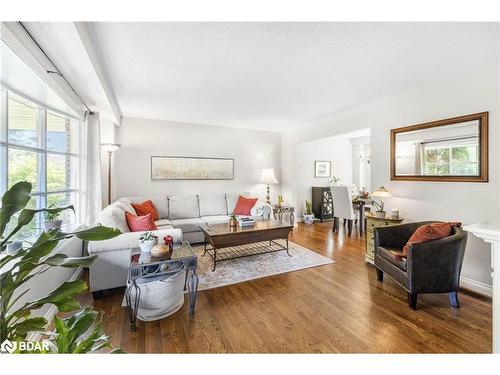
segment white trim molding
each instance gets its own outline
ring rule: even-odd
[[[492,220],[492,221],[473,224],[464,226],[464,230],[470,232],[476,236],[491,244],[491,254],[492,276],[493,281],[492,290],[492,306],[493,334],[492,338],[493,344],[493,353],[500,353],[500,220]]]
[[[488,284],[478,281],[462,276],[461,275],[460,282],[460,287],[491,298],[492,296],[492,286]]]

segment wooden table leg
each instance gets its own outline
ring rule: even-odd
[[[359,220],[359,232],[362,237],[364,231],[365,217],[365,205],[360,203],[359,208],[360,215]]]

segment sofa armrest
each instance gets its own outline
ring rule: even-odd
[[[409,245],[408,260],[408,276],[410,288],[415,292],[424,291],[434,293],[441,293],[453,291],[458,289],[460,276],[467,240],[467,233],[462,230],[458,230],[456,234],[437,240]]]
[[[145,232],[128,232],[111,239],[102,241],[93,241],[88,243],[88,250],[89,254],[94,254],[106,251],[111,251],[127,249],[137,248],[139,236]],[[159,243],[163,243],[163,238],[168,235],[172,236],[175,243],[181,242],[183,238],[182,230],[175,228],[169,228],[167,229],[163,229],[152,231],[151,232],[157,235],[159,239]]]
[[[265,219],[269,219],[272,212],[272,206],[267,203],[263,202],[257,202],[253,208],[251,210],[251,216],[257,217],[261,217]]]

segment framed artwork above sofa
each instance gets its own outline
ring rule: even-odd
[[[157,156],[151,156],[151,180],[230,180],[234,179],[234,159],[230,158],[216,158],[194,157]]]

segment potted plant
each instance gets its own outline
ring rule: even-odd
[[[232,228],[233,228],[237,227],[237,219],[235,214],[231,214],[229,222],[229,226]]]
[[[52,229],[61,229],[62,224],[62,220],[60,219],[59,219],[61,212],[59,211],[49,211],[45,212],[45,219],[44,225],[45,231],[48,231]],[[51,204],[50,206],[49,204],[49,209],[52,208],[56,208],[55,204]]]
[[[310,201],[306,200],[305,203],[305,211],[303,215],[303,219],[306,224],[313,224],[314,220],[314,215],[312,212],[312,205]]]
[[[158,236],[153,233],[149,231],[148,231],[144,233],[139,237],[139,244],[141,251],[146,253],[150,253],[153,247],[158,244]]]
[[[110,337],[103,333],[101,321],[102,313],[95,311],[90,307],[80,310],[80,305],[74,297],[87,289],[86,282],[80,279],[64,282],[45,296],[22,303],[16,303],[27,291],[27,281],[36,282],[39,275],[53,268],[60,267],[68,268],[89,267],[96,256],[71,257],[56,251],[59,241],[75,237],[85,241],[107,240],[120,234],[120,230],[99,226],[68,233],[62,232],[58,229],[42,232],[32,244],[11,254],[1,257],[2,281],[0,311],[0,342],[10,341],[12,343],[26,341],[30,332],[40,332],[45,339],[46,347],[33,345],[32,349],[16,346],[14,353],[84,353],[101,352],[104,348],[112,349]],[[29,201],[32,187],[31,183],[22,181],[12,186],[1,198],[2,205],[0,209],[0,253],[4,254],[11,239],[35,218],[37,213],[44,212],[57,213],[66,210],[73,210],[73,206],[38,209],[38,210],[26,208]],[[44,317],[32,315],[32,311],[37,310],[49,304],[56,307],[58,311],[68,313],[65,318],[55,317],[52,331],[47,329],[48,321]],[[8,224],[12,220],[18,224],[7,234]],[[119,349],[113,349],[112,353],[123,352]]]
[[[335,176],[331,176],[333,177],[330,180],[330,185],[333,185],[334,186],[338,185],[341,180],[341,178]]]
[[[281,208],[283,204],[284,201],[283,196],[281,193],[279,195],[278,193],[277,200],[277,204],[278,208]]]

